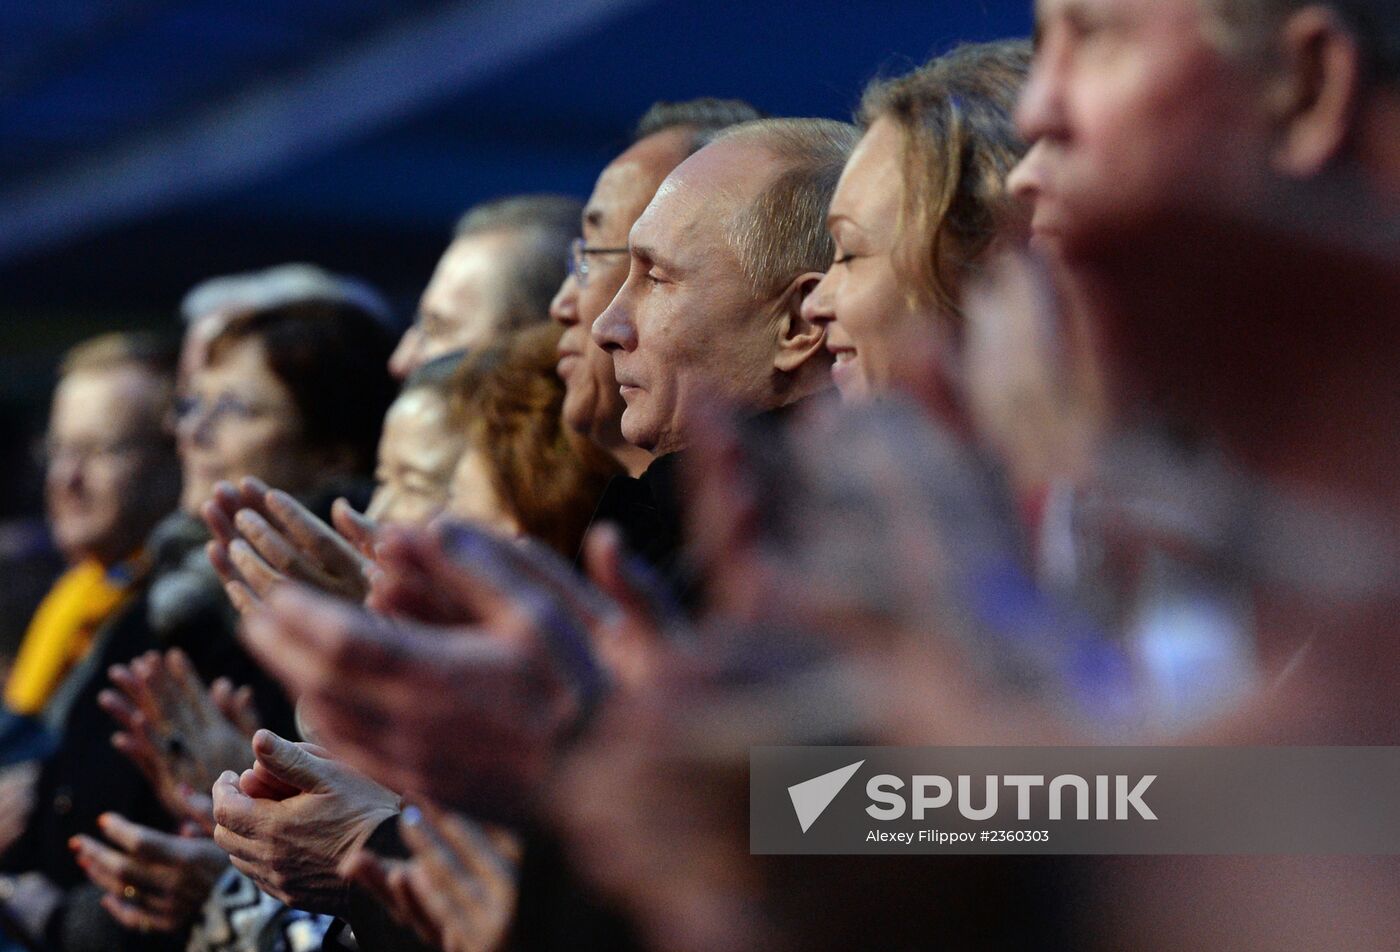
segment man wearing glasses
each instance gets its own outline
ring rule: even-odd
[[[620,423],[625,406],[619,394],[611,357],[590,338],[593,323],[621,288],[628,271],[628,233],[666,176],[719,130],[761,117],[755,108],[741,101],[706,98],[677,103],[657,102],[639,121],[631,146],[602,171],[582,213],[582,236],[571,245],[568,276],[554,298],[549,315],[565,329],[558,346],[558,373],[567,388],[562,414],[565,424],[612,454],[632,476],[641,473],[651,461],[650,453],[623,440]]]
[[[139,549],[157,522],[175,508],[180,477],[169,425],[176,355],[175,348],[138,335],[111,334],[78,346],[65,358],[53,402],[45,448],[47,510],[55,541],[71,568],[58,581],[32,620],[5,691],[6,707],[15,714],[39,714],[70,669],[82,658],[96,629],[124,603],[141,571]]]

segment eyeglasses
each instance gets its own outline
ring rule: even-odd
[[[217,400],[211,401],[199,396],[182,396],[177,399],[175,405],[175,415],[177,422],[182,423],[191,418],[197,416],[212,423],[227,418],[250,420],[272,413],[274,408],[252,402],[231,394],[222,394]]]
[[[133,438],[109,443],[66,443],[51,439],[42,440],[34,446],[33,455],[39,465],[46,467],[71,459],[85,465],[91,463],[110,464],[121,458],[161,446],[161,441],[148,438]]]
[[[577,283],[581,287],[586,286],[590,269],[587,255],[628,254],[628,247],[616,247],[612,248],[592,247],[586,245],[583,239],[579,238],[574,240],[571,244],[568,265],[568,273],[576,278]]]

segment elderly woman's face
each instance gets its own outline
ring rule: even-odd
[[[211,495],[215,482],[254,476],[274,487],[295,493],[311,488],[324,478],[325,454],[309,449],[301,439],[302,419],[291,393],[270,368],[261,341],[250,338],[228,347],[214,363],[194,371],[180,402],[177,436],[183,474],[182,509],[193,514]]]
[[[446,504],[451,477],[465,441],[454,429],[447,398],[440,392],[428,387],[415,387],[402,394],[391,407],[386,417],[379,447],[375,491],[367,515],[375,521],[401,525],[426,525]]]
[[[896,124],[882,118],[874,123],[851,155],[833,197],[828,222],[835,245],[835,259],[825,277],[804,302],[804,314],[809,320],[827,324],[827,348],[834,354],[833,380],[845,400],[860,399],[886,392],[898,386],[903,357],[911,353],[910,343],[925,345],[935,326],[926,312],[912,305],[909,283],[897,273],[895,264],[899,243],[898,225],[902,195],[902,135]]]

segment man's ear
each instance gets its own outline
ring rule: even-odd
[[[1345,145],[1358,106],[1363,58],[1356,39],[1333,11],[1323,6],[1308,6],[1289,17],[1280,30],[1277,39],[1280,69],[1277,104],[1281,134],[1273,156],[1273,166],[1279,174],[1300,179],[1314,177],[1337,159]]]
[[[776,321],[778,337],[774,366],[779,372],[790,373],[800,368],[825,347],[825,328],[806,319],[801,314],[803,301],[813,291],[824,276],[822,272],[807,272],[793,279],[778,299]]]

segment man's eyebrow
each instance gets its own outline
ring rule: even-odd
[[[632,241],[630,245],[630,250],[633,257],[642,258],[666,268],[673,267],[673,263],[660,253],[652,246]]]

